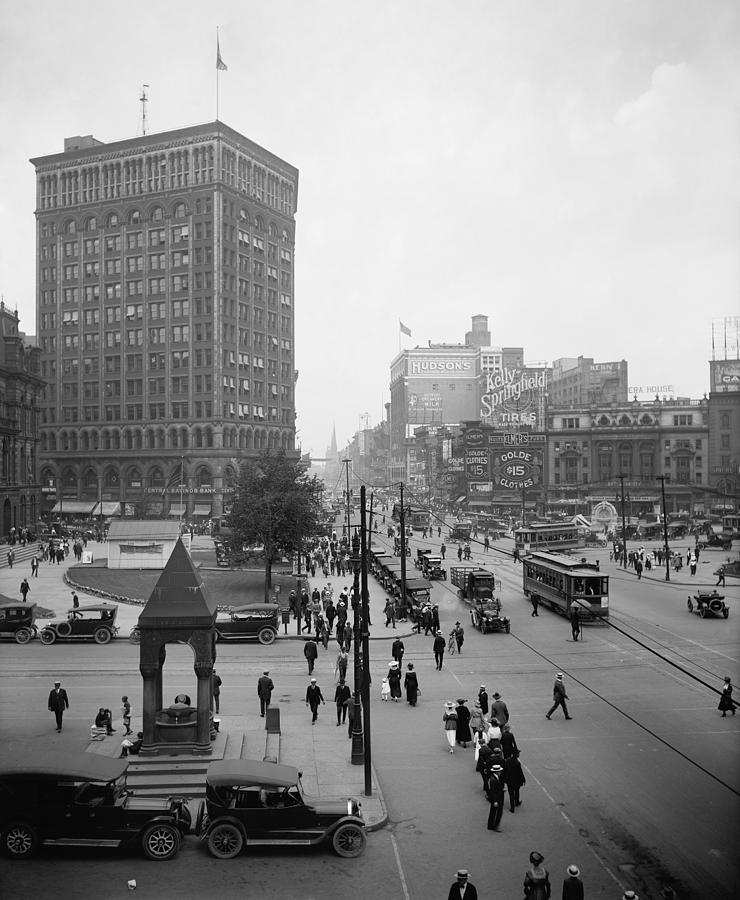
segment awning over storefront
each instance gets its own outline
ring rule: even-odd
[[[193,511],[193,516],[210,516],[212,507],[211,504],[195,504]]]
[[[89,515],[93,507],[93,502],[89,501],[63,500],[55,505],[52,510],[53,515],[76,514]]]
[[[463,496],[458,497],[456,501],[455,502],[459,504],[460,503],[461,503],[466,500],[466,495],[461,495]]]
[[[101,503],[97,503],[93,509],[92,514],[94,516],[121,516],[121,505],[119,502],[103,501]]]
[[[185,514],[186,508],[185,504],[181,504],[173,503],[170,507],[168,515],[171,516],[181,516]]]

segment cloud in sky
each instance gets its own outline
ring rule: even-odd
[[[136,134],[140,83],[150,83],[150,130],[160,131],[214,118],[215,25],[221,26],[221,51],[229,70],[221,75],[221,118],[300,168],[296,253],[297,399],[302,447],[321,457],[335,421],[340,444],[350,438],[364,411],[377,423],[388,395],[389,363],[398,350],[398,318],[413,329],[413,342],[462,341],[473,314],[488,314],[495,344],[523,346],[530,361],[582,354],[600,361],[627,358],[632,383],[674,383],[680,395],[700,396],[707,388],[711,318],[738,312],[738,166],[737,111],[740,94],[739,29],[734,3],[583,0],[509,3],[469,0],[453,5],[436,0],[350,4],[336,0],[289,0],[261,6],[232,2],[172,7],[133,0],[120,15],[73,0],[55,7],[35,0],[9,8],[0,45],[4,138],[0,145],[5,182],[0,197],[0,290],[11,305],[18,305],[25,330],[34,332],[34,179],[28,157],[58,151],[66,135],[91,133],[106,141]]]

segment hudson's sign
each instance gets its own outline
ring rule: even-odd
[[[413,358],[409,360],[409,375],[474,375],[473,361],[470,359],[456,358],[416,359]]]

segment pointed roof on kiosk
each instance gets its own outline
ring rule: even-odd
[[[195,567],[181,539],[178,539],[168,561],[141,614],[138,621],[140,627],[146,629],[169,627],[174,628],[210,627],[215,620],[217,605],[215,598],[209,598],[202,580]]]

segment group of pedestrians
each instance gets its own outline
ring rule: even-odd
[[[545,857],[536,849],[529,854],[529,865],[525,872],[523,884],[524,897],[528,900],[547,900],[553,895],[549,872],[544,865]],[[449,889],[448,900],[478,900],[478,891],[470,880],[470,875],[467,869],[458,869],[455,876],[456,880]],[[584,900],[584,888],[578,865],[572,864],[567,867],[562,887],[562,900]],[[621,900],[640,900],[634,891],[625,891]]]

